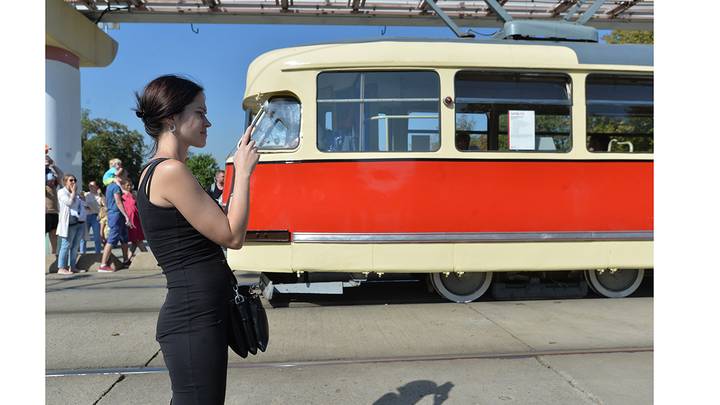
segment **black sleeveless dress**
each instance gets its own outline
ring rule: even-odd
[[[149,246],[166,277],[168,291],[157,322],[156,339],[159,343],[170,376],[173,394],[171,404],[175,405],[196,404],[224,404],[227,373],[228,350],[227,327],[229,320],[229,305],[231,293],[230,277],[234,277],[227,263],[221,247],[198,232],[175,207],[160,207],[149,202],[153,174],[156,167],[167,159],[159,158],[147,163],[147,172],[138,188],[137,202],[141,224]]]

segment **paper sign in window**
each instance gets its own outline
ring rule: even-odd
[[[508,113],[508,117],[509,149],[514,150],[535,150],[535,111],[530,111],[510,110]]]

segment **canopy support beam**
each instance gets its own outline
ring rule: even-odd
[[[444,12],[433,0],[422,0],[421,7],[425,4],[429,5],[435,12],[451,30],[455,33],[457,37],[462,38],[474,38],[475,36],[473,33],[469,32],[462,33],[460,29]],[[493,2],[496,0],[488,0]]]

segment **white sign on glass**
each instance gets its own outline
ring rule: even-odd
[[[530,111],[509,110],[508,115],[509,150],[535,150],[535,111]]]

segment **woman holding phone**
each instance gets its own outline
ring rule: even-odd
[[[232,197],[226,214],[206,193],[185,164],[189,146],[202,147],[206,145],[207,130],[211,125],[206,116],[207,112],[203,88],[189,79],[167,74],[151,81],[137,97],[136,115],[143,121],[146,131],[155,141],[154,156],[142,170],[137,195],[137,203],[142,226],[149,246],[166,276],[168,292],[158,318],[156,335],[170,376],[172,388],[172,405],[224,403],[227,372],[229,305],[232,290],[229,277],[234,277],[226,261],[221,247],[240,249],[244,240],[248,222],[249,180],[259,158],[255,144],[250,138],[253,127],[247,128],[234,155],[235,172]]]

